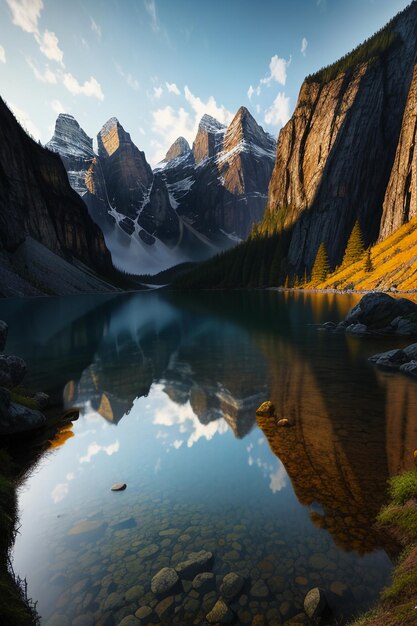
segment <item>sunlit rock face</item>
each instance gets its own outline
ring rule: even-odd
[[[298,272],[311,268],[320,243],[324,241],[332,266],[340,263],[349,236],[355,221],[359,221],[367,245],[390,234],[415,213],[415,164],[413,159],[415,132],[415,77],[414,72],[416,52],[417,5],[413,3],[389,25],[393,42],[384,53],[360,63],[356,63],[330,80],[314,76],[303,83],[293,116],[280,132],[275,165],[270,184],[266,216],[277,221],[280,229],[292,231],[288,252],[289,264]]]

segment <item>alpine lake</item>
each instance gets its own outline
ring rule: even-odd
[[[328,624],[346,624],[377,601],[380,592],[389,581],[399,546],[374,523],[387,497],[387,479],[412,467],[417,438],[417,384],[401,375],[378,371],[366,360],[372,354],[411,343],[404,338],[358,337],[319,331],[318,325],[326,321],[340,321],[361,295],[265,291],[178,293],[155,291],[133,294],[1,300],[0,317],[10,325],[7,353],[21,355],[28,363],[30,388],[47,392],[57,403],[62,397],[66,408],[79,407],[79,419],[60,429],[26,477],[19,491],[20,527],[13,554],[13,568],[18,575],[27,579],[29,596],[36,600],[42,626],[111,626],[153,623],[186,625],[207,623],[205,618],[221,595],[219,588],[224,575],[233,571],[246,579],[243,588],[229,604],[236,624],[279,625],[302,613],[304,597],[313,586],[326,590],[334,610]],[[173,593],[161,598],[151,592],[151,579],[162,567],[174,567],[202,549],[214,553],[208,568],[215,576],[199,589],[186,578]],[[280,428],[273,419],[255,417],[256,408],[265,400],[272,400],[280,417],[289,419],[290,428]],[[112,484],[120,481],[127,484],[125,491],[111,492]]]

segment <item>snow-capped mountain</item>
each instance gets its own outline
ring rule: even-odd
[[[183,261],[204,259],[235,244],[249,233],[252,223],[262,218],[268,185],[275,158],[275,141],[259,126],[246,108],[241,107],[228,128],[209,115],[202,116],[192,148],[183,137],[179,137],[169,149],[164,159],[152,170],[146,160],[145,154],[137,148],[118,120],[114,117],[108,120],[97,135],[98,155],[94,153],[92,141],[71,115],[60,114],[56,122],[54,135],[46,147],[60,154],[66,168],[70,184],[86,202],[91,216],[102,228],[115,265],[127,271],[135,273],[154,273]]]

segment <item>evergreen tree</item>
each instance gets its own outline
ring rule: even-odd
[[[329,262],[327,252],[324,243],[322,242],[319,247],[317,253],[315,261],[312,268],[311,277],[312,283],[317,284],[323,282],[326,278],[329,272]]]
[[[372,272],[374,268],[373,267],[371,256],[371,250],[369,247],[366,251],[365,262],[365,272],[368,273]]]
[[[360,222],[356,221],[348,241],[346,249],[344,255],[342,265],[346,267],[360,260],[363,256],[365,252],[365,248],[362,234],[359,223]]]

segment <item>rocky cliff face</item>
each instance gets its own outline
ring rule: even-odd
[[[416,144],[417,134],[417,66],[414,66],[414,70],[403,119],[400,136],[388,186],[385,194],[379,239],[382,240],[388,237],[401,226],[407,223],[417,215],[417,160]]]
[[[60,155],[66,169],[71,187],[82,197],[88,208],[91,215],[100,226],[105,225],[106,221],[109,222],[109,203],[107,197],[105,180],[102,167],[93,150],[93,141],[83,130],[73,116],[66,114],[59,114],[56,122],[53,138],[45,145],[48,149]]]
[[[36,143],[24,132],[2,100],[0,98],[0,252],[13,255],[20,247],[28,236],[38,242],[57,255],[69,261],[80,261],[100,272],[108,272],[112,267],[110,255],[105,245],[102,233],[89,216],[85,204],[69,185],[67,174],[60,158]],[[89,148],[89,142],[83,136],[83,149],[87,155]],[[30,258],[26,259],[30,266]]]
[[[98,155],[101,162],[106,183],[108,197],[112,207],[122,214],[134,219],[149,189],[153,179],[152,172],[143,152],[138,149],[132,141],[129,134],[123,128],[116,118],[110,118],[102,128],[97,136],[98,144]]]
[[[289,266],[295,271],[302,272],[304,267],[311,268],[319,245],[324,240],[332,265],[339,263],[354,223],[358,218],[367,244],[387,235],[405,219],[411,203],[406,197],[412,180],[407,172],[411,168],[414,135],[413,110],[416,106],[412,83],[417,47],[417,4],[413,4],[400,14],[381,32],[339,63],[307,79],[302,86],[295,112],[279,136],[275,168],[271,178],[265,222],[273,223],[277,229],[291,231],[288,253]]]

